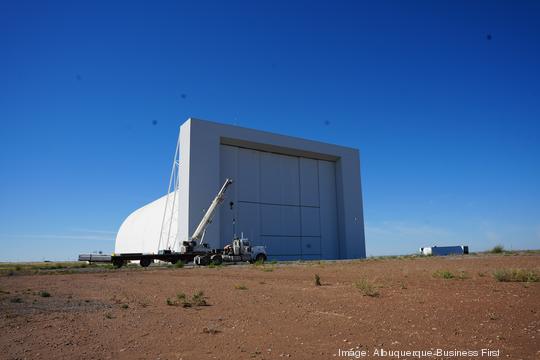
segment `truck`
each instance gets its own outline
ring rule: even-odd
[[[461,255],[468,254],[469,250],[468,246],[464,245],[458,245],[456,246],[438,246],[424,247],[420,248],[420,254],[427,256],[438,256],[457,255]]]
[[[171,249],[166,249],[160,250],[156,253],[113,253],[112,255],[92,254],[83,254],[79,255],[79,261],[96,262],[107,262],[112,263],[115,267],[120,268],[129,261],[139,261],[140,266],[147,267],[156,260],[175,264],[180,261],[187,263],[192,262],[197,265],[204,266],[212,264],[219,265],[225,262],[233,263],[240,262],[263,262],[267,260],[266,246],[252,246],[249,240],[243,236],[243,233],[239,236],[234,235],[231,243],[227,245],[222,249],[210,248],[208,244],[204,241],[205,234],[214,217],[217,210],[224,200],[226,191],[233,182],[233,180],[227,178],[208,208],[192,235],[187,239],[181,242],[179,251],[174,251]]]

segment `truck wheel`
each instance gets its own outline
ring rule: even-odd
[[[212,255],[210,261],[211,259],[211,263],[215,265],[221,265],[223,261],[222,256],[218,254],[214,254],[216,255]]]
[[[264,263],[267,259],[266,255],[265,255],[261,253],[257,255],[255,259],[255,262],[260,262]]]
[[[143,267],[147,267],[151,264],[152,260],[148,258],[144,258],[140,260],[140,265]]]
[[[207,266],[210,262],[210,257],[205,255],[202,256],[198,255],[199,256],[195,256],[194,261],[195,264],[199,266]]]

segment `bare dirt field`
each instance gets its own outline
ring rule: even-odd
[[[228,266],[213,268],[157,268],[89,271],[89,269],[38,275],[13,274],[0,276],[0,358],[5,359],[261,359],[344,359],[343,351],[353,349],[358,357],[363,349],[373,358],[375,350],[422,351],[441,349],[448,351],[480,351],[479,356],[433,356],[424,358],[485,358],[540,359],[540,282],[498,282],[492,274],[500,268],[540,270],[540,254],[517,255],[479,255],[406,259],[379,259],[344,262],[314,262],[283,264]],[[499,350],[498,357],[481,356],[481,349]],[[315,274],[319,275],[321,286],[315,285]],[[201,290],[204,294],[193,298]]]

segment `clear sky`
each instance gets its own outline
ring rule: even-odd
[[[0,1],[0,261],[12,260],[75,259],[78,253],[98,250],[112,252],[116,230],[131,211],[165,194],[179,127],[189,116],[360,148],[367,255],[414,253],[421,245],[468,244],[474,252],[500,244],[513,249],[540,248],[540,1],[252,1],[192,2],[130,1]]]

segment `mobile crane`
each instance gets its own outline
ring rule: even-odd
[[[234,182],[230,179],[226,179],[220,190],[211,203],[194,232],[188,240],[181,241],[179,252],[172,251],[171,249],[159,250],[157,254],[129,253],[96,256],[91,254],[83,254],[79,255],[79,261],[100,262],[111,262],[116,267],[120,267],[129,261],[138,260],[142,267],[147,267],[155,260],[165,261],[174,264],[181,260],[186,263],[193,261],[196,265],[205,266],[211,264],[219,265],[223,262],[229,262],[264,261],[267,259],[266,248],[263,246],[252,246],[247,238],[243,238],[243,233],[239,238],[235,234],[231,244],[225,246],[224,249],[212,249],[203,241],[208,227],[211,223],[220,204],[224,201],[227,188]]]

